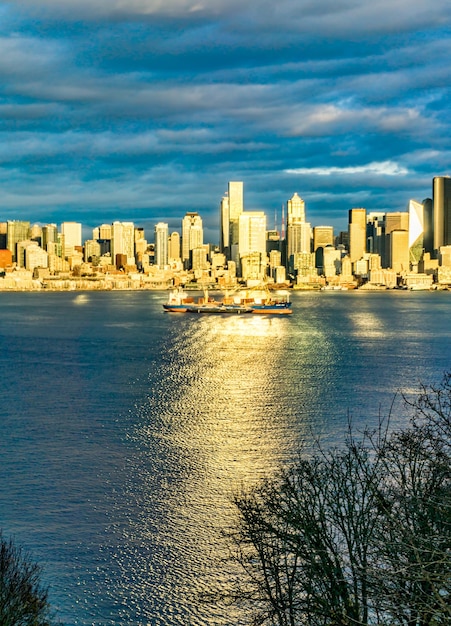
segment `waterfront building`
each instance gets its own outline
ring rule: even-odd
[[[450,245],[451,243],[451,178],[448,176],[433,177],[433,211],[434,233],[434,250],[438,253],[440,247]]]
[[[112,223],[111,238],[111,256],[113,264],[118,267],[124,265],[123,261],[124,261],[123,257],[126,257],[125,265],[129,265],[131,266],[135,264],[134,235],[134,226],[133,222],[121,222],[117,221]],[[120,265],[116,262],[118,261],[117,256],[121,256]]]
[[[349,234],[349,255],[352,263],[354,263],[362,258],[366,251],[366,208],[354,208],[349,210],[348,230]]]
[[[19,242],[28,240],[29,236],[30,226],[30,221],[7,221],[7,249],[11,251],[13,262],[17,260],[17,245]]]
[[[313,253],[320,247],[330,246],[334,246],[334,234],[332,226],[317,226],[313,228]]]
[[[191,252],[193,249],[201,247],[203,244],[203,226],[201,216],[196,212],[187,212],[182,221],[182,261],[186,269],[189,269],[191,265]]]
[[[155,253],[154,260],[157,267],[161,269],[165,269],[168,265],[168,237],[169,239],[168,231],[169,227],[167,223],[159,222],[155,227]]]

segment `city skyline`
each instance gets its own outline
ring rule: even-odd
[[[327,0],[315,4],[283,0],[275,5],[252,1],[245,4],[212,0],[206,6],[189,0],[112,2],[77,0],[25,0],[0,3],[1,189],[2,220],[39,215],[43,222],[79,221],[90,226],[113,219],[156,224],[166,218],[171,227],[186,210],[202,213],[206,231],[216,230],[218,202],[226,190],[225,181],[245,180],[245,210],[266,212],[269,222],[296,190],[308,205],[310,221],[344,228],[346,211],[363,205],[370,211],[404,211],[410,198],[420,202],[431,194],[430,179],[451,173],[449,97],[450,7],[446,1],[407,3],[403,0],[357,3],[346,0],[338,5]]]

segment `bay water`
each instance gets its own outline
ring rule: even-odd
[[[376,426],[380,418],[390,416],[392,428],[407,424],[408,416],[401,394],[415,395],[420,383],[438,383],[451,365],[451,294],[447,292],[295,292],[292,296],[294,312],[291,316],[230,316],[163,313],[166,292],[39,293],[0,293],[0,528],[28,550],[44,569],[44,582],[50,586],[50,600],[59,620],[66,625],[121,626],[235,626],[249,623],[249,616],[205,598],[230,585],[237,573],[227,562],[228,548],[222,532],[234,524],[233,496],[293,461],[318,438],[326,445],[341,444],[351,421],[355,432]]]

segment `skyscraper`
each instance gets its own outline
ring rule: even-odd
[[[234,255],[232,251],[239,243],[239,219],[244,210],[243,191],[243,182],[239,181],[232,181],[228,183],[228,194],[227,198],[229,227],[229,258],[233,258]],[[224,207],[225,211],[227,207]]]
[[[309,223],[306,223],[305,203],[296,192],[287,202],[287,259],[290,271],[294,271],[294,258],[297,253],[310,253],[311,245],[311,227]]]
[[[196,212],[187,212],[182,221],[182,260],[187,268],[190,264],[190,251],[203,245],[203,228],[201,216]]]
[[[354,208],[349,210],[349,221],[348,225],[349,233],[349,255],[352,263],[361,259],[364,255],[366,251],[366,209],[362,208]]]
[[[65,238],[65,244],[66,248],[70,248],[81,247],[82,243],[82,224],[75,222],[63,222],[61,225],[61,232]]]
[[[180,236],[178,232],[175,231],[170,234],[168,245],[168,259],[171,261],[180,261],[181,257],[180,256]]]
[[[313,251],[316,251],[318,247],[333,246],[334,244],[334,235],[332,226],[317,226],[313,228]]]
[[[135,263],[134,230],[134,226],[133,222],[117,222],[112,223],[111,238],[111,252],[112,262],[116,265],[117,255],[121,255],[127,257],[127,265],[132,265]]]
[[[232,181],[228,183],[228,192],[229,214],[229,218],[232,223],[238,221],[240,216],[244,209],[243,198],[243,182],[239,181]]]
[[[230,229],[229,206],[229,198],[227,192],[221,200],[220,207],[220,238],[219,245],[221,253],[224,254],[228,259],[230,248]]]
[[[7,249],[11,251],[13,261],[17,261],[17,244],[22,241],[28,240],[30,228],[30,221],[7,221]]]
[[[438,253],[440,246],[451,245],[451,178],[448,176],[444,177],[433,177],[433,208],[434,230],[434,250]]]
[[[159,222],[155,227],[155,261],[154,259],[155,264],[158,268],[163,269],[168,265],[168,223]]]
[[[287,201],[287,219],[288,227],[291,223],[296,222],[306,222],[305,205],[305,201],[300,198],[298,194],[294,193],[291,199]]]
[[[424,211],[424,206],[423,204],[410,199],[409,204],[409,223],[408,227],[409,233],[409,242],[410,260],[413,265],[417,266],[422,257],[424,248],[424,230],[425,226]]]
[[[266,216],[264,212],[258,211],[250,211],[241,213],[239,220],[239,255],[241,266],[241,274],[244,279],[261,279],[265,273],[266,265]]]
[[[49,243],[56,243],[58,240],[58,232],[56,224],[46,224],[42,229],[42,248],[47,252],[47,247]]]

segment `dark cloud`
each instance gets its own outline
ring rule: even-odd
[[[0,220],[26,218],[36,221],[79,219],[88,224],[129,218],[146,224],[165,219],[175,225],[187,210],[200,210],[211,231],[217,219],[217,207],[229,180],[244,180],[246,208],[265,209],[270,225],[282,205],[296,190],[306,201],[309,221],[345,228],[348,208],[364,205],[369,210],[404,210],[410,197],[421,200],[430,194],[432,176],[450,173],[449,61],[451,50],[449,3],[399,0],[272,1],[204,0],[22,0],[0,3],[0,181],[3,195]]]

